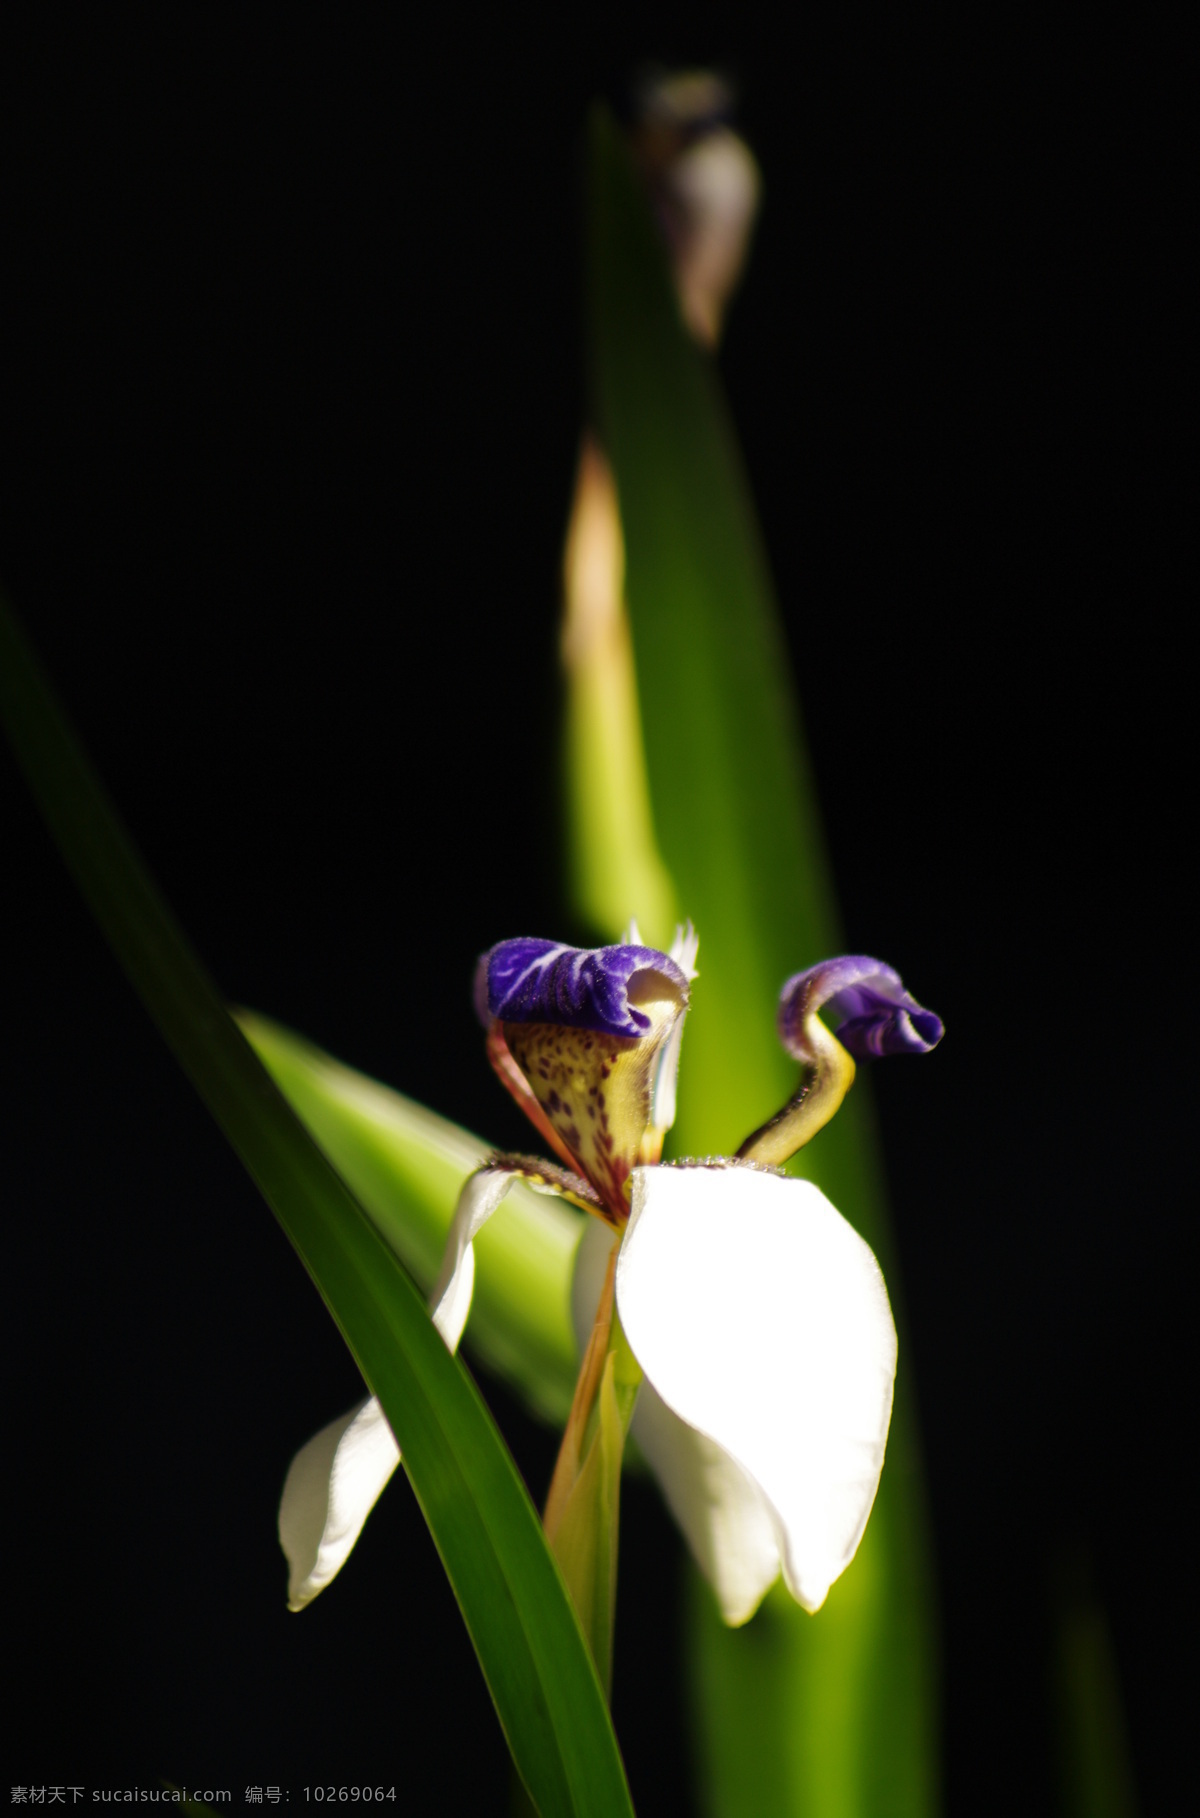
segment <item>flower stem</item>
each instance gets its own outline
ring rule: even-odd
[[[642,1376],[614,1310],[613,1287],[618,1244],[614,1243],[591,1337],[582,1364],[571,1411],[547,1501],[544,1520],[547,1537],[568,1585],[605,1691],[610,1692],[618,1543],[620,1478],[623,1450]]]
[[[611,1337],[616,1256],[619,1246],[615,1241],[610,1254],[593,1327],[580,1369],[544,1512],[543,1523],[547,1537],[552,1545],[568,1500],[578,1479],[585,1435],[601,1380]]]

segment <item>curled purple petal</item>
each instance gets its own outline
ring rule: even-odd
[[[515,1023],[548,1023],[620,1036],[641,1037],[650,1029],[652,1018],[636,1007],[637,987],[630,1002],[630,986],[639,975],[658,974],[685,1005],[689,986],[683,970],[665,953],[639,945],[618,945],[592,950],[578,949],[544,939],[520,938],[500,942],[481,958],[476,976],[476,1007],[485,1023],[493,1019]]]
[[[944,1031],[941,1019],[917,1003],[893,968],[867,956],[857,955],[828,960],[790,978],[782,989],[777,1023],[783,1044],[794,1057],[806,1062],[812,1058],[804,1026],[807,1017],[824,1009],[831,1014],[839,1041],[851,1054],[861,1057],[930,1051],[941,1039]]]

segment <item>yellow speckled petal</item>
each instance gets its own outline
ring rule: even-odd
[[[503,1032],[509,1049],[553,1129],[577,1167],[595,1189],[613,1223],[623,1224],[628,1215],[628,1177],[642,1157],[642,1144],[650,1119],[659,1052],[684,1011],[682,996],[662,975],[646,973],[647,988],[661,990],[661,996],[639,998],[638,1008],[649,1020],[648,1032],[638,1037],[614,1035],[548,1023],[504,1023]]]

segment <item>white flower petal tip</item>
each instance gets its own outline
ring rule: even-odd
[[[813,1184],[742,1166],[636,1169],[631,1216],[618,1264],[615,1295],[626,1336],[648,1380],[671,1411],[741,1466],[766,1499],[787,1584],[803,1608],[816,1611],[858,1547],[876,1493],[890,1419],[896,1358],[895,1331],[882,1275],[870,1249]]]
[[[288,1604],[293,1612],[304,1608],[336,1576],[353,1547],[370,1512],[400,1460],[400,1452],[378,1401],[371,1398],[315,1435],[293,1459],[286,1478],[278,1518],[279,1539],[289,1564]]]
[[[677,926],[668,955],[679,967],[689,982],[693,981],[699,976],[696,966],[699,944],[699,937],[690,919],[683,926]]]

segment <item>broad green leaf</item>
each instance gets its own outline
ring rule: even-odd
[[[653,824],[678,903],[700,931],[699,974],[684,1042],[675,1153],[729,1152],[785,1100],[796,1078],[775,1037],[775,1000],[786,976],[842,947],[810,775],[787,682],[788,665],[757,524],[714,368],[683,328],[664,254],[621,136],[606,112],[593,119],[590,162],[589,287],[593,402],[598,433],[616,479]],[[736,1789],[769,1784],[769,1809],[839,1818],[928,1814],[937,1809],[934,1642],[921,1485],[903,1337],[896,1405],[880,1493],[859,1556],[815,1619],[779,1597],[744,1631],[724,1631],[700,1595],[694,1600],[691,1633],[702,1780],[714,1818],[765,1808]],[[896,1290],[864,1068],[840,1114],[796,1160],[871,1242]],[[642,924],[645,937],[662,942],[671,930]]]
[[[467,1624],[516,1764],[542,1814],[630,1814],[631,1808],[617,1745],[586,1645],[532,1505],[490,1416],[461,1364],[446,1351],[404,1269],[275,1087],[226,1010],[156,891],[70,734],[18,629],[0,601],[0,705],[26,776],[73,875],[136,990],[271,1205],[328,1305],[368,1383],[379,1397],[404,1453],[404,1463]]]
[[[280,1090],[342,1176],[386,1242],[426,1293],[432,1289],[441,1265],[448,1229],[464,1178],[485,1160],[490,1146],[462,1128],[341,1063],[277,1023],[248,1012],[238,1012],[239,1024]],[[475,1242],[475,1287],[465,1341],[473,1354],[521,1394],[534,1412],[560,1426],[569,1410],[580,1358],[570,1315],[571,1276],[584,1218],[565,1202],[516,1184]]]

